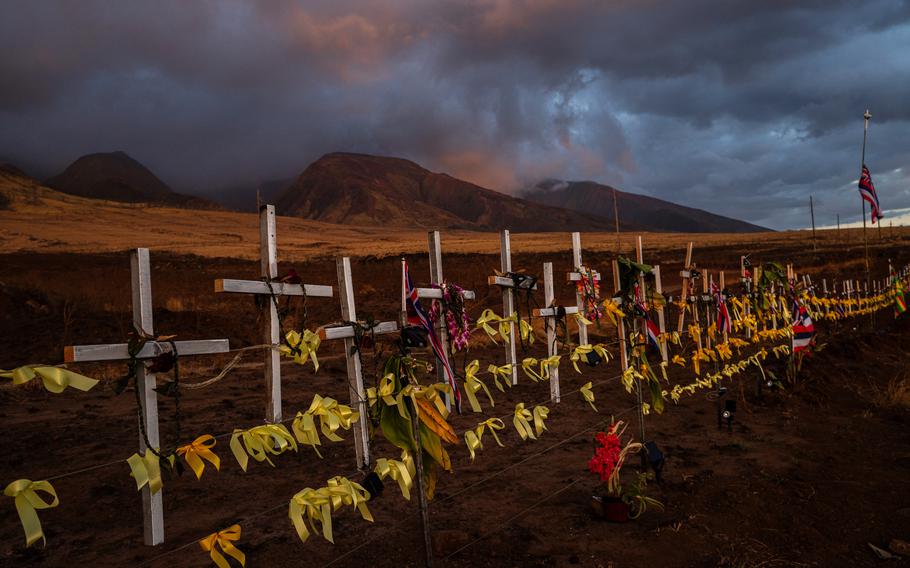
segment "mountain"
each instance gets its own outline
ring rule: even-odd
[[[170,205],[179,207],[211,209],[220,207],[204,198],[176,193],[147,168],[124,152],[119,151],[107,153],[96,153],[80,157],[61,173],[47,180],[45,185],[61,192],[84,197],[136,203],[141,202]]]
[[[743,221],[647,196],[616,190],[610,186],[589,181],[567,182],[556,180],[546,180],[522,195],[525,199],[538,203],[593,214],[609,220],[610,225],[614,226],[614,213],[613,192],[615,191],[621,230],[630,230],[634,227],[646,227],[646,230],[664,232],[692,232],[733,233],[769,231],[769,229]]]
[[[355,225],[374,225],[491,230],[507,228],[517,231],[559,231],[576,230],[603,231],[612,228],[605,219],[519,199],[440,173],[434,173],[406,159],[347,153],[332,153],[322,157],[310,165],[276,201],[278,213],[328,222]]]

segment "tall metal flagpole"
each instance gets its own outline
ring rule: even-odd
[[[865,201],[861,196],[863,220],[863,230],[865,257],[866,278],[867,286],[870,278],[870,268],[866,224],[866,212]],[[862,167],[865,167],[865,153],[868,127],[869,121],[872,116],[868,108],[863,115],[864,121],[864,133],[862,150],[861,171],[862,173]]]

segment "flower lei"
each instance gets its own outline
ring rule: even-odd
[[[600,445],[595,450],[594,454],[588,463],[588,467],[591,472],[598,474],[602,482],[608,482],[614,471],[619,461],[621,449],[621,443],[614,424],[607,433],[603,432],[598,432],[595,437],[595,441]]]
[[[604,307],[598,303],[600,287],[600,281],[595,275],[594,271],[585,267],[578,267],[577,270],[580,275],[580,279],[576,283],[576,288],[578,293],[583,299],[583,313],[585,317],[597,323],[604,315]]]
[[[451,338],[453,351],[457,351],[467,348],[470,335],[471,326],[464,302],[464,289],[456,284],[444,282],[433,286],[442,290],[442,299],[433,301],[429,313],[429,317],[433,323],[439,322],[440,317],[444,317],[449,337]]]

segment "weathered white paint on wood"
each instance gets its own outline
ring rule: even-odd
[[[573,267],[578,268],[583,267],[581,240],[579,231],[571,233],[572,241]],[[588,344],[588,339],[587,326],[578,321],[578,328],[579,344]],[[584,298],[582,294],[576,290],[576,305],[580,313],[584,313]]]
[[[318,334],[322,340],[336,340],[353,338],[355,334],[353,328],[348,325],[341,325],[337,326],[329,326],[318,329]],[[397,332],[399,329],[398,322],[387,321],[385,322],[378,322],[371,328],[375,334],[385,334]],[[353,321],[346,318],[346,321]]]
[[[543,263],[543,272],[545,304],[548,306],[547,310],[554,312],[553,308],[548,308],[554,304],[553,266],[551,262]],[[546,326],[547,346],[548,356],[552,356],[557,354],[556,343],[556,323],[551,316],[546,321]],[[560,403],[559,369],[555,368],[550,370],[550,387],[551,401],[555,403]]]
[[[92,362],[122,360],[129,359],[128,344],[108,344],[68,346],[64,349],[64,362]],[[229,341],[225,339],[199,340],[174,341],[179,356],[226,353],[229,349]],[[137,355],[138,359],[148,359],[171,350],[171,345],[167,342],[150,342],[146,343]]]
[[[517,340],[515,323],[509,322],[509,328],[510,330],[509,341],[505,342],[505,351],[507,364],[511,365],[511,381],[513,385],[517,384],[518,368],[516,352],[516,346]],[[502,230],[501,235],[501,272],[507,273],[512,272],[510,238],[510,234],[508,230]],[[503,317],[510,317],[515,312],[514,301],[514,294],[511,287],[502,287],[503,309]]]
[[[266,295],[270,294],[269,284],[263,281],[230,279],[215,279],[215,293],[240,293]],[[271,282],[271,288],[276,296],[303,296],[305,287],[307,297],[318,297],[331,298],[333,294],[332,286],[307,284],[303,285],[277,282]]]

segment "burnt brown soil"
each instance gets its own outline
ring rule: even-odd
[[[497,405],[488,414],[507,418],[501,449],[489,437],[472,465],[464,446],[452,449],[455,474],[443,475],[430,510],[438,566],[580,565],[585,566],[879,566],[867,543],[885,547],[891,538],[910,539],[910,414],[906,407],[882,405],[878,392],[907,371],[910,325],[886,312],[869,319],[819,326],[826,347],[808,362],[797,385],[757,394],[755,368],[729,383],[739,409],[731,431],[717,428],[714,402],[701,392],[646,418],[647,437],[662,446],[667,457],[663,483],[650,488],[668,506],[627,524],[609,524],[594,518],[588,505],[597,480],[586,469],[594,434],[611,415],[635,422],[634,399],[619,386],[617,362],[576,375],[569,364],[561,367],[563,402],[548,404],[548,385],[525,380],[505,393],[493,390]],[[403,500],[392,482],[369,505],[376,522],[366,523],[350,509],[334,514],[335,546],[315,536],[301,545],[287,517],[287,500],[304,487],[318,487],[335,474],[358,479],[351,437],[322,446],[323,460],[308,448],[275,457],[276,468],[255,462],[242,474],[222,437],[216,450],[223,460],[220,473],[209,468],[200,482],[188,474],[166,481],[164,491],[166,543],[153,549],[142,544],[141,500],[124,461],[138,446],[133,393],[115,394],[108,380],[88,393],[70,390],[55,396],[35,386],[0,388],[0,419],[4,432],[0,479],[54,479],[62,505],[39,513],[49,545],[28,549],[10,499],[0,500],[0,564],[12,566],[206,566],[212,563],[194,541],[238,521],[244,529],[238,546],[247,554],[247,566],[359,565],[422,565],[423,552],[416,503]],[[62,360],[62,345],[122,341],[129,328],[129,262],[127,253],[97,255],[9,254],[0,257],[0,367]],[[152,259],[156,330],[182,339],[228,337],[233,347],[259,343],[257,309],[252,299],[212,294],[214,277],[257,278],[256,262],[154,253]],[[182,442],[204,433],[221,434],[262,423],[264,400],[259,354],[253,353],[229,377],[209,389],[186,391],[182,399]],[[796,241],[773,247],[695,249],[700,265],[736,270],[740,253],[755,251],[754,260],[789,260],[818,279],[861,275],[858,247],[831,246],[817,254]],[[284,415],[306,409],[314,393],[347,400],[346,378],[340,345],[323,345],[320,370],[283,365]],[[353,262],[359,315],[394,320],[398,306],[398,259],[359,258]],[[488,305],[501,312],[500,295],[485,282],[499,258],[485,255],[445,255],[446,276],[480,293],[471,315]],[[552,409],[546,433],[536,442],[521,442],[510,423],[516,402],[545,403]],[[302,326],[305,312],[310,328],[339,318],[335,300],[313,299],[289,304],[288,326]],[[541,261],[554,261],[557,276],[569,269],[570,253],[515,255],[513,264],[539,274]],[[308,282],[335,284],[335,264],[329,257],[295,265]],[[194,382],[213,375],[228,358],[220,356],[182,363],[183,379]],[[873,247],[873,261],[880,274],[889,256],[899,267],[909,259],[901,241]],[[646,254],[646,259],[662,265],[669,290],[677,286],[682,253]],[[162,437],[171,444],[175,436],[171,400],[161,399]],[[79,371],[111,379],[125,371],[122,365],[85,365]],[[592,380],[600,414],[595,414],[574,390]],[[468,357],[501,364],[502,348],[480,346]],[[450,419],[459,434],[476,423],[482,416],[469,413]],[[585,256],[610,281],[608,254]],[[425,257],[408,257],[418,283],[428,271]],[[375,456],[398,457],[391,447],[378,439]],[[674,367],[671,382],[689,382],[692,374]],[[558,281],[559,298],[569,304],[572,289]],[[376,359],[368,352],[363,363],[370,372]],[[538,341],[530,353],[540,357],[546,348]],[[603,328],[605,342],[612,338],[608,325]]]

